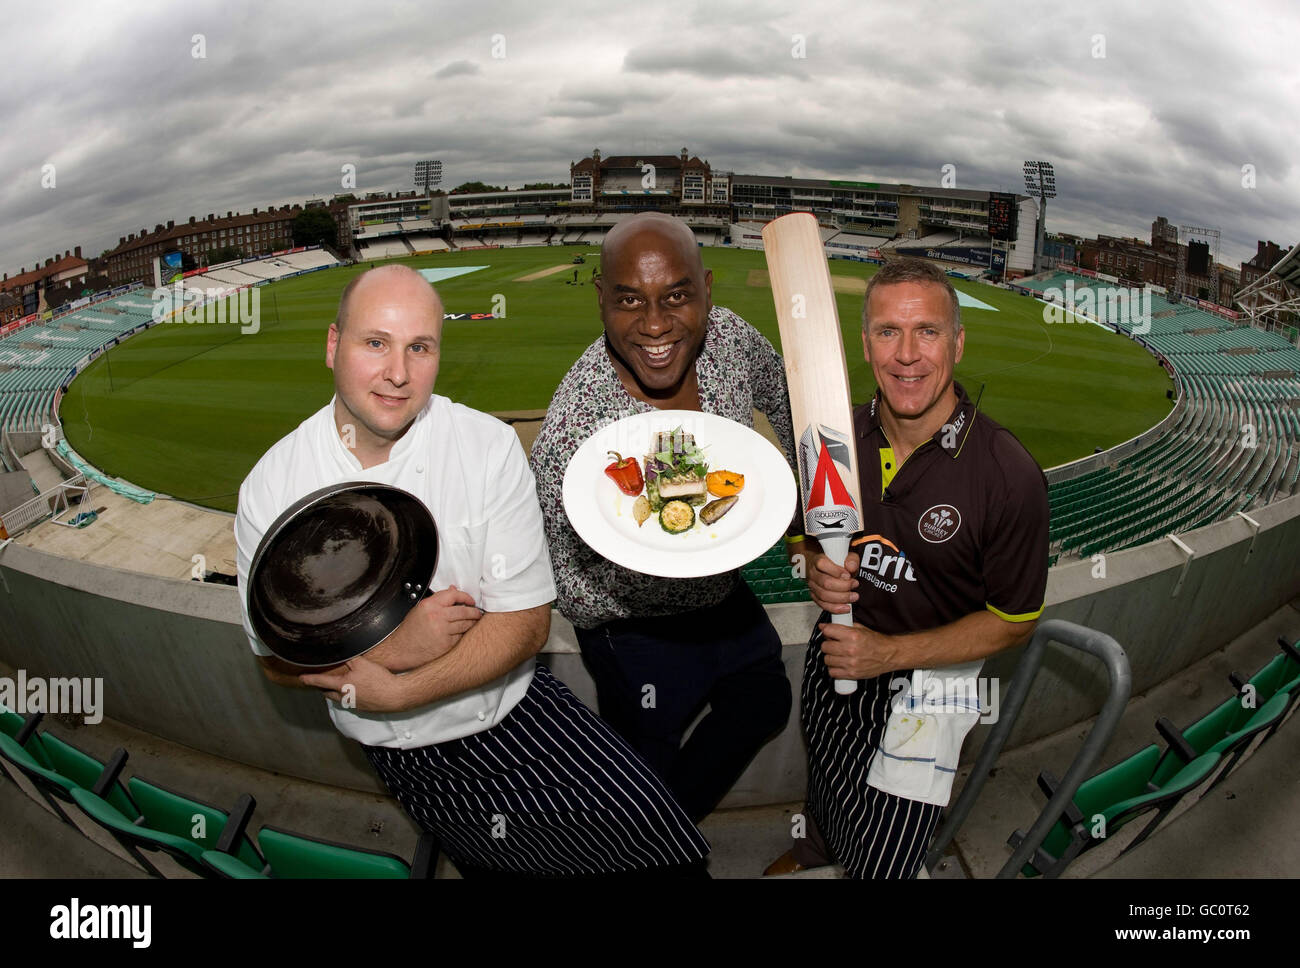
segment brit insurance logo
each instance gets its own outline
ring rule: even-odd
[[[879,590],[892,594],[897,592],[901,582],[905,588],[907,582],[915,583],[917,579],[911,563],[906,554],[892,541],[880,534],[873,534],[855,539],[852,543],[852,548],[859,549],[860,559],[858,576],[867,580]]]
[[[960,515],[956,508],[949,504],[939,504],[922,513],[918,522],[918,533],[929,543],[942,543],[952,537],[960,527],[961,521]]]

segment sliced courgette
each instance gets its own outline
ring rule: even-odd
[[[678,500],[673,500],[664,504],[659,515],[661,527],[668,533],[677,534],[687,531],[695,524],[695,513],[693,507],[684,501]]]

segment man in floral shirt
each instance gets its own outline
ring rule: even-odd
[[[562,479],[571,456],[596,430],[620,418],[657,409],[696,410],[716,414],[752,427],[754,408],[768,415],[789,460],[795,452],[783,362],[769,342],[735,313],[711,304],[712,273],[705,269],[693,234],[683,221],[648,212],[619,222],[603,242],[597,292],[604,332],[579,358],[557,389],[531,455],[556,580],[558,609],[572,622],[588,668],[596,684],[600,713],[642,753],[697,821],[710,812],[736,780],[759,748],[787,723],[791,699],[778,636],[761,605],[736,571],[697,579],[670,579],[645,575],[614,564],[590,548],[575,534],[562,505]],[[683,747],[682,735],[707,702],[710,710]]]

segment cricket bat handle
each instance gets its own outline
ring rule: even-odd
[[[819,539],[819,543],[829,559],[842,567],[847,557],[850,539],[848,535],[821,535]],[[848,679],[833,679],[835,692],[840,695],[850,695],[857,691],[857,681]],[[833,613],[831,620],[834,624],[852,626],[853,622],[852,609],[847,613]]]

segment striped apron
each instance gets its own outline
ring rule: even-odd
[[[494,871],[549,876],[570,876],[633,871],[695,863],[708,854],[709,845],[660,780],[633,749],[540,663],[524,697],[495,727],[459,739],[412,749],[363,746],[364,752],[394,797],[421,827],[435,834],[451,860]]]
[[[801,716],[808,747],[808,808],[827,845],[852,878],[915,878],[943,810],[940,806],[898,797],[867,785],[869,764],[884,735],[890,707],[890,680],[904,673],[890,673],[859,682],[857,692],[847,696],[836,694],[821,652],[822,633],[815,628],[807,650],[801,695]],[[825,612],[818,621],[828,621]]]

